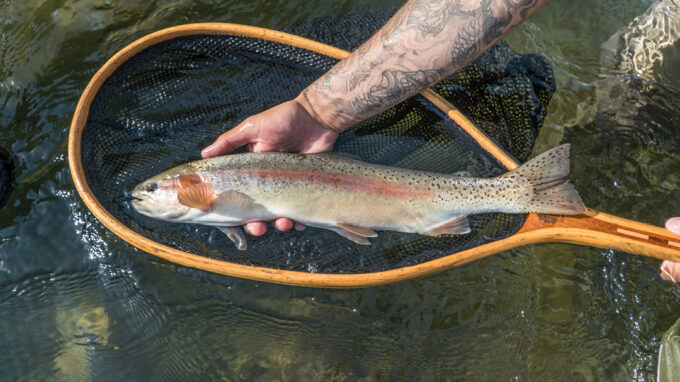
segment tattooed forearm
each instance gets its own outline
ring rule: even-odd
[[[476,25],[481,21],[476,19],[475,23],[469,24],[471,25],[461,27],[455,39],[457,43],[451,48],[450,57],[452,66],[461,68],[469,62],[472,58],[481,54],[481,48],[479,38],[479,33],[480,25]]]
[[[351,73],[348,75],[347,88],[348,91],[353,91],[358,85],[364,81],[370,76],[370,72],[354,72],[356,73]]]
[[[363,94],[351,99],[351,105],[354,112],[358,114],[364,114],[369,113],[377,107],[385,106],[389,107],[414,94],[438,80],[442,71],[433,69],[434,70],[419,70],[410,72],[400,71],[383,71],[380,84],[371,86],[369,90]]]
[[[298,99],[306,102],[307,106],[323,123],[337,131],[341,131],[415,94],[468,64],[489,47],[545,4],[549,0],[409,0],[385,26],[358,49],[307,88]]]
[[[416,29],[426,36],[430,35],[435,36],[442,32],[447,25],[450,18],[459,8],[460,1],[455,0],[451,1],[429,2],[418,2],[413,5],[411,12],[407,18],[407,25]]]

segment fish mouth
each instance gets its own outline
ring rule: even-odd
[[[136,188],[131,191],[124,191],[122,198],[122,201],[127,202],[131,202],[129,203],[135,204],[140,202],[143,201],[142,194],[138,188],[139,187],[134,187]]]
[[[133,195],[131,197],[130,201],[134,208],[141,213],[148,212],[153,208],[157,207],[157,203],[155,203],[149,196],[142,194]]]
[[[137,198],[133,198],[135,199],[130,200],[130,202],[134,208],[136,210],[139,212],[145,211],[146,210],[143,199]]]

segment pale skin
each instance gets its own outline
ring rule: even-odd
[[[676,283],[680,282],[680,263],[673,262],[664,260],[661,266],[661,276],[664,280],[671,281]],[[676,217],[670,219],[666,221],[665,225],[668,230],[680,236],[680,217]]]
[[[464,67],[546,4],[549,0],[410,0],[377,32],[366,42],[305,89],[294,99],[247,118],[233,129],[223,134],[201,153],[204,158],[228,154],[243,146],[254,152],[275,151],[311,153],[331,151],[338,135],[352,126],[414,95]],[[303,225],[281,216],[273,222],[278,230],[304,229]],[[245,226],[246,231],[255,236],[263,235],[267,231],[266,222],[252,222]],[[666,265],[666,275],[672,274],[672,265]],[[676,279],[680,280],[680,267]],[[680,233],[680,223],[675,232]]]

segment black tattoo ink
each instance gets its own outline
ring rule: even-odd
[[[347,82],[347,89],[348,91],[352,91],[361,83],[362,83],[369,77],[370,73],[368,72],[355,72],[350,74],[348,79]]]
[[[361,115],[369,114],[376,110],[391,106],[401,101],[409,96],[418,92],[440,79],[442,72],[436,68],[431,70],[403,71],[394,71],[386,70],[381,73],[381,79],[380,83],[371,87],[368,92],[352,100],[351,101],[354,113]]]
[[[490,45],[526,18],[548,0],[429,0],[409,0],[382,29],[346,59],[340,62],[302,93],[312,107],[327,108],[338,122],[337,126],[348,126],[387,108],[413,95],[431,85],[446,75],[460,69],[478,56]]]

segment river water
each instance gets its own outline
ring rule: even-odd
[[[513,250],[426,278],[361,290],[328,290],[283,286],[226,277],[175,266],[130,247],[102,226],[82,204],[71,181],[66,154],[67,131],[77,100],[92,75],[114,53],[137,38],[163,28],[190,22],[233,22],[276,29],[312,17],[397,7],[400,1],[213,1],[51,0],[35,1],[1,0],[0,11],[0,145],[15,154],[17,186],[0,215],[0,379],[10,381],[227,380],[262,381],[520,380],[655,380],[659,339],[680,315],[680,288],[658,278],[658,261],[624,253],[562,244],[534,245]],[[573,143],[573,181],[588,207],[661,226],[667,217],[680,215],[680,137],[675,133],[680,107],[680,44],[674,42],[678,32],[660,8],[636,20],[653,3],[648,0],[554,0],[506,39],[517,52],[543,52],[554,67],[558,88],[535,152],[562,142]],[[603,44],[616,34],[626,47]]]

